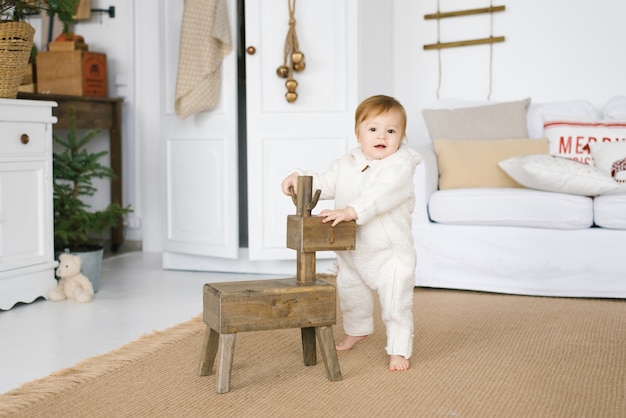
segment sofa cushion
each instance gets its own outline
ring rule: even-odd
[[[547,116],[544,125],[544,135],[548,138],[550,154],[577,160],[577,161],[593,165],[589,147],[587,145],[592,142],[605,142],[626,140],[626,122],[612,121],[589,121],[569,119],[562,119],[557,117]]]
[[[594,199],[594,223],[598,226],[605,228],[618,229],[626,229],[626,194],[617,194],[613,195],[607,195],[599,196]]]
[[[618,184],[607,174],[601,172],[598,168],[569,159],[546,154],[537,154],[509,158],[499,163],[500,167],[515,180],[526,187],[540,190],[589,196],[593,196],[612,191],[618,188]]]
[[[475,187],[523,187],[503,171],[498,164],[502,160],[514,156],[538,153],[547,153],[547,139],[509,139],[487,140],[462,140],[434,139],[433,143],[436,154],[439,173],[439,189],[445,189]]]
[[[442,190],[433,192],[430,197],[428,207],[429,215],[432,221],[443,224],[527,227],[558,229],[580,229],[589,228],[593,223],[593,199],[582,196],[516,188],[474,188],[470,189]]]
[[[475,139],[528,138],[526,111],[530,102],[530,98],[512,102],[503,102],[482,106],[476,106],[451,109],[423,109],[422,114],[431,139],[448,139],[452,140]]]

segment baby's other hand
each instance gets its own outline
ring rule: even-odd
[[[355,211],[352,207],[348,206],[342,209],[329,210],[329,209],[322,210],[318,216],[323,217],[322,223],[333,221],[332,226],[336,226],[339,222],[347,221],[356,220],[357,216]]]
[[[291,187],[293,187],[295,193],[297,194],[297,183],[299,174],[296,171],[285,178],[281,183],[281,188],[282,192],[286,195],[291,195],[290,188]]]

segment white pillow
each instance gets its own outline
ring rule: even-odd
[[[603,110],[603,114],[604,118],[608,119],[619,120],[626,120],[626,96],[615,96],[606,103]]]
[[[586,100],[570,100],[572,101],[553,102],[539,103],[531,102],[528,108],[527,114],[528,132],[530,138],[539,138],[544,136],[544,115],[557,115],[561,118],[565,119],[586,120],[599,120],[602,116],[601,111],[595,107],[592,103]]]
[[[605,121],[589,121],[570,119],[564,119],[553,116],[545,116],[544,129],[544,134],[548,138],[549,146],[549,153],[553,155],[572,159],[587,164],[593,165],[593,163],[588,145],[593,142],[606,142],[626,140],[626,122],[603,120]]]
[[[594,164],[600,171],[614,179],[618,184],[618,188],[610,193],[626,193],[626,141],[620,141],[616,142],[606,142],[590,143],[591,153]]]
[[[547,154],[534,154],[530,155],[513,157],[502,161],[499,164],[502,169],[515,180],[526,187],[541,190],[587,196],[596,196],[617,189],[619,185],[613,179],[596,168],[570,159],[557,157]]]

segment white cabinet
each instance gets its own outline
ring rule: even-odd
[[[52,144],[52,125],[57,120],[52,115],[53,102],[6,99],[0,99],[0,309],[7,310],[19,302],[31,302],[44,295],[56,285],[54,271],[56,264],[53,251]]]

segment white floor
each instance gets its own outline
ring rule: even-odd
[[[19,304],[7,311],[0,311],[0,394],[18,387],[23,383],[44,377],[57,370],[72,366],[83,359],[108,352],[153,331],[164,329],[187,320],[202,312],[202,284],[210,282],[269,279],[277,276],[204,272],[166,271],[161,268],[161,255],[137,251],[114,256],[104,260],[100,288],[93,301],[87,304],[79,304],[73,301],[53,302],[40,299],[30,304]]]

